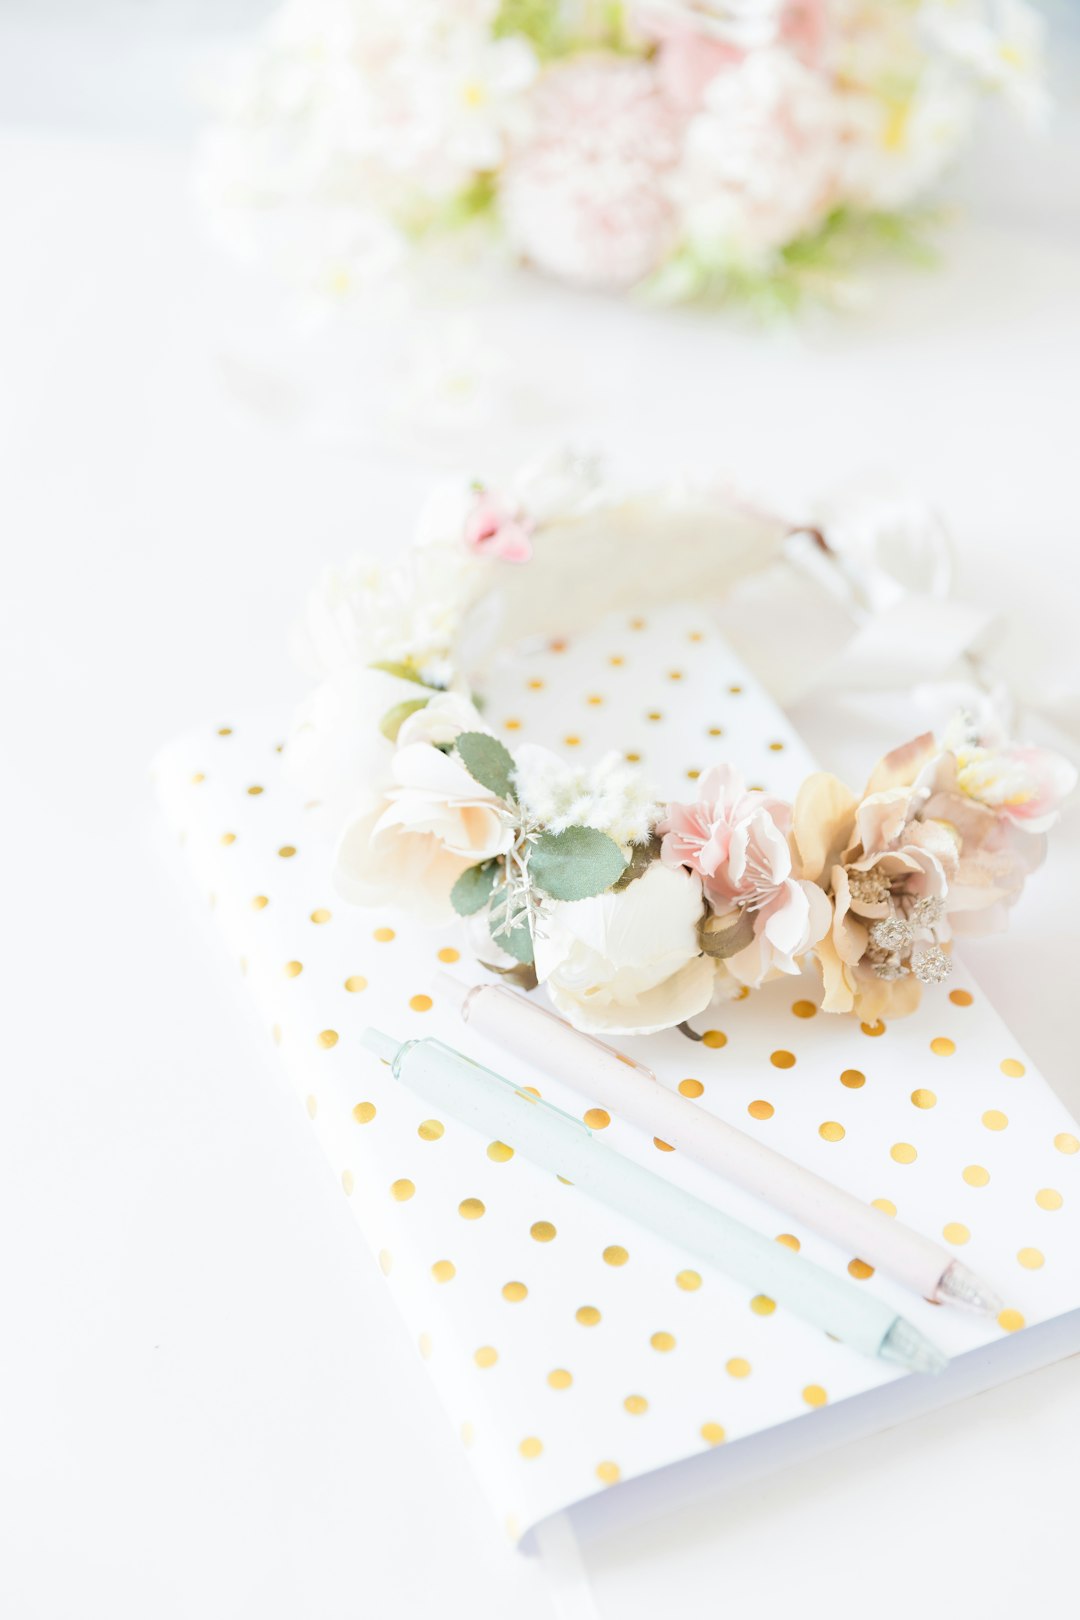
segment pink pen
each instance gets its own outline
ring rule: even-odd
[[[448,974],[438,974],[439,990],[471,1027],[507,1051],[525,1059],[629,1123],[664,1141],[719,1175],[767,1201],[926,1298],[996,1315],[1002,1302],[980,1278],[942,1246],[713,1115],[694,1102],[660,1084],[652,1071],[593,1037],[580,1032],[553,1013],[504,986],[482,984],[470,988]]]

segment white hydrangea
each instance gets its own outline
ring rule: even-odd
[[[519,801],[529,819],[557,833],[573,825],[586,826],[606,833],[625,850],[648,840],[660,810],[654,791],[637,770],[617,752],[608,753],[590,767],[575,767],[545,748],[527,743],[516,752],[514,775]]]

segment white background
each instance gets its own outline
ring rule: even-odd
[[[183,86],[214,37],[259,10],[254,4],[71,7],[23,2],[0,12],[0,365],[3,907],[3,1121],[0,1138],[0,1612],[17,1620],[307,1620],[307,1616],[545,1617],[554,1611],[540,1570],[501,1541],[338,1194],[157,834],[145,771],[157,744],[185,726],[297,694],[283,643],[303,590],[322,559],[394,540],[453,445],[371,415],[385,384],[363,335],[281,333],[278,299],[205,242],[188,196],[192,112]],[[962,595],[1001,611],[1011,651],[1049,683],[1078,684],[1076,426],[1080,320],[1080,159],[1075,112],[1040,146],[999,128],[957,184],[968,205],[937,276],[890,277],[884,308],[796,335],[762,335],[696,316],[647,315],[525,284],[488,312],[490,343],[530,394],[528,422],[480,421],[466,459],[479,472],[561,432],[606,452],[615,470],[721,472],[791,505],[867,466],[893,470],[936,500],[958,538]],[[586,1551],[593,1600],[603,1620],[679,1615],[825,1616],[1061,1612],[1072,1558],[1080,1433],[1080,1381],[1075,1360],[754,1487],[717,1522],[687,1513]],[[1074,1111],[1080,1111],[1075,994],[1080,818],[1072,814],[1008,934],[968,952],[980,980]],[[797,718],[824,763],[859,774],[897,724],[821,710]],[[357,410],[347,432],[318,405],[325,379]],[[1063,100],[1080,85],[1071,46],[1056,62]]]

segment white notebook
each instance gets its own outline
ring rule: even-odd
[[[956,1360],[940,1378],[913,1377],[852,1352],[569,1186],[451,1120],[435,1120],[359,1043],[368,1023],[405,1038],[434,1034],[580,1114],[589,1102],[490,1046],[439,1003],[432,976],[447,963],[478,979],[455,929],[433,933],[394,911],[359,911],[335,896],[329,876],[333,829],[290,779],[281,750],[288,716],[225,714],[163,750],[155,770],[162,806],[296,1088],[302,1118],[321,1146],[417,1344],[417,1377],[432,1377],[447,1413],[446,1443],[465,1445],[479,1485],[508,1536],[523,1545],[548,1517],[570,1507],[580,1529],[672,1505],[1043,1364],[1080,1347],[1080,1132],[960,962],[947,984],[929,989],[916,1016],[881,1028],[818,1013],[815,979],[785,979],[701,1015],[698,1044],[677,1031],[621,1043],[669,1084],[697,1094],[700,1104],[953,1248],[1006,1299],[1001,1324],[921,1302],[844,1252],[617,1119],[589,1118],[618,1149],[895,1303]],[[734,658],[703,611],[687,607],[644,618],[612,617],[570,645],[556,642],[506,661],[491,684],[486,717],[494,730],[591,759],[613,746],[639,757],[661,793],[672,797],[709,763],[728,758],[755,784],[790,797],[814,763],[782,714]]]

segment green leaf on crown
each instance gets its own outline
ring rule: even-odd
[[[498,863],[493,860],[470,867],[459,876],[452,888],[450,896],[452,905],[458,914],[464,916],[472,915],[482,909],[489,901],[498,871]]]
[[[423,678],[415,666],[410,663],[390,660],[376,660],[367,667],[425,686],[429,685]]]
[[[494,943],[515,958],[520,963],[528,965],[533,963],[534,957],[533,941],[528,923],[523,914],[511,928],[502,932],[498,932],[504,922],[506,914],[506,900],[504,896],[492,906],[489,916],[489,930]]]
[[[575,901],[595,896],[608,890],[622,875],[628,864],[620,848],[606,833],[584,826],[572,826],[559,833],[544,831],[531,846],[528,868],[532,882],[555,900]]]
[[[411,715],[426,706],[430,700],[429,696],[416,699],[407,699],[391,707],[383,716],[380,722],[380,732],[392,742],[396,742],[400,728],[406,719]]]
[[[512,773],[514,769],[514,758],[501,742],[484,732],[463,732],[456,740],[457,751],[470,775],[482,786],[504,799],[513,797]]]

